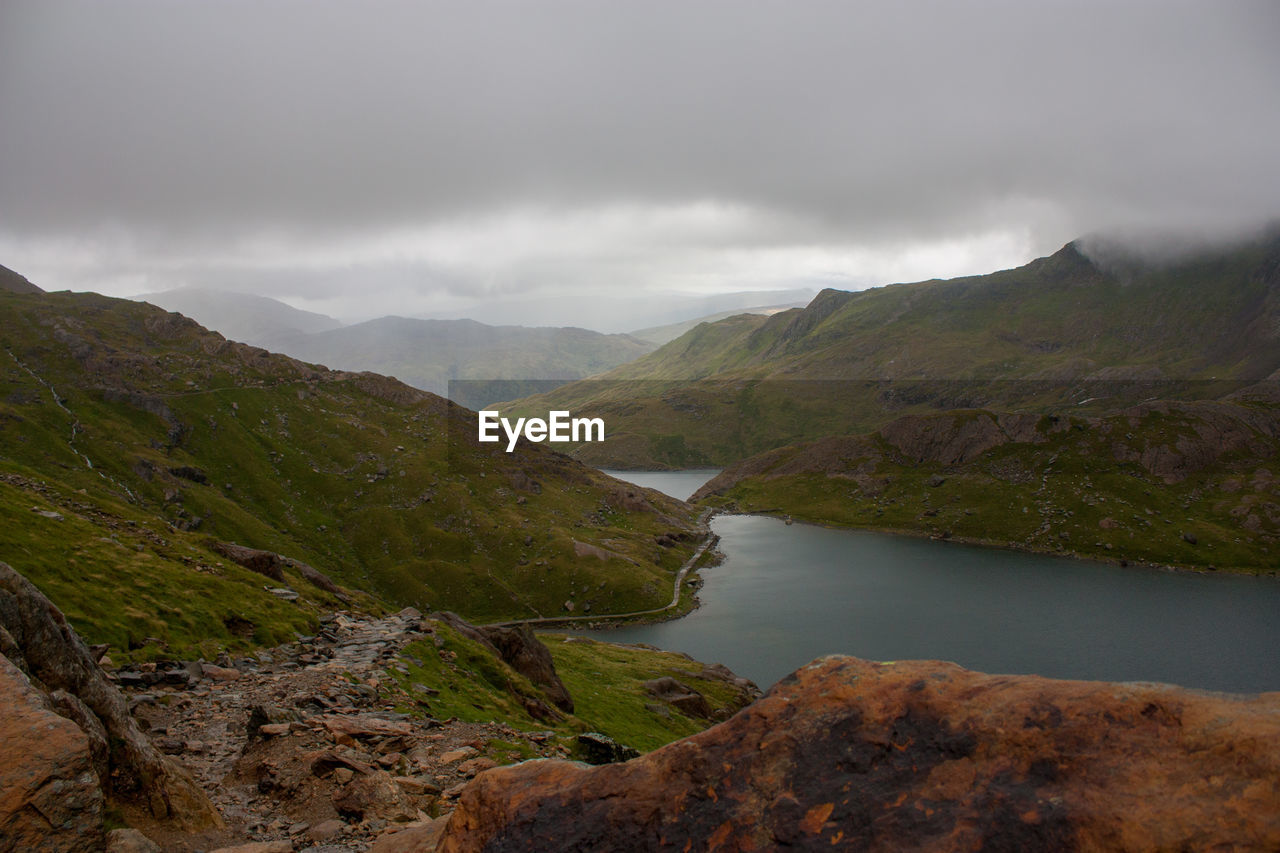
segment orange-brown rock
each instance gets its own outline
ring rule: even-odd
[[[320,721],[326,729],[335,734],[343,734],[356,738],[388,737],[409,735],[413,730],[409,723],[398,720],[389,720],[365,714],[359,715],[342,715],[330,714],[323,717]]]
[[[410,824],[402,828],[394,827],[379,837],[369,849],[369,853],[417,853],[417,851],[433,850],[446,823],[446,818],[436,818]]]
[[[876,663],[834,656],[800,669],[730,721],[624,764],[590,767],[562,761],[530,762],[481,774],[464,791],[437,849],[448,853],[555,849],[698,850],[841,849],[868,850],[1135,850],[1280,849],[1280,693],[1254,697],[1199,693],[1168,686],[1061,681],[1036,677],[985,675],[940,662]]]
[[[103,798],[100,781],[94,768],[88,737],[75,723],[55,713],[46,697],[4,655],[0,655],[0,756],[0,851],[100,851],[105,843],[102,824]]]
[[[131,801],[154,817],[194,831],[223,825],[221,817],[187,770],[159,751],[137,725],[122,694],[99,667],[95,657],[67,621],[63,613],[29,581],[6,563],[0,563],[0,651],[43,689],[52,692],[57,707],[64,708],[73,719],[84,718],[91,751],[94,740],[110,738],[110,793],[119,801]]]

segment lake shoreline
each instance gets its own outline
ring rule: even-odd
[[[1087,561],[1123,568],[1140,568],[1172,573],[1181,573],[1209,576],[1262,577],[1280,578],[1280,568],[1253,570],[1151,562],[1143,560],[1066,550],[1058,551],[1039,549],[1014,542],[959,535],[943,536],[911,528],[878,527],[873,525],[849,524],[805,517],[777,510],[751,510],[716,508],[712,515],[735,515],[764,517],[830,529],[858,531],[911,538],[1044,556]]]
[[[1108,562],[964,542],[960,548],[941,548],[939,538],[805,523],[786,526],[776,515],[720,512],[712,521],[726,559],[722,569],[704,574],[706,588],[695,611],[642,626],[602,619],[579,633],[605,642],[646,645],[685,652],[700,660],[716,661],[763,686],[823,654],[849,654],[870,660],[945,659],[974,670],[1092,681],[1153,681],[1238,694],[1274,690],[1280,685],[1280,667],[1270,653],[1276,636],[1274,609],[1280,602],[1280,587],[1267,576],[1169,570],[1144,564],[1128,572]]]
[[[700,569],[718,565],[723,561],[723,554],[716,549],[721,538],[710,530],[710,521],[717,514],[713,508],[705,508],[697,521],[703,535],[694,552],[676,573],[673,583],[673,598],[671,603],[661,608],[618,614],[608,614],[527,618],[491,623],[483,627],[511,627],[526,625],[542,628],[576,627],[592,630],[661,623],[681,618],[701,606],[697,594],[703,583],[697,573]],[[686,582],[691,585],[686,603]]]

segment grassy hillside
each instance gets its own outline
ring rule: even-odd
[[[706,485],[693,499],[734,510],[788,514],[796,519],[952,538],[1037,551],[1257,573],[1280,570],[1280,390],[1266,382],[1233,396],[1231,402],[1151,403],[1100,419],[1003,414],[974,410],[902,418],[869,435],[834,437],[771,451],[736,464]]]
[[[702,324],[710,324],[739,315],[758,315],[769,316],[789,309],[805,307],[806,302],[793,302],[787,304],[760,306],[719,312],[676,323],[636,330],[631,332],[631,336],[650,343],[656,346],[660,346],[678,338]]]
[[[452,717],[471,722],[502,720],[522,730],[550,730],[566,736],[587,731],[599,731],[626,745],[646,751],[705,729],[712,719],[724,719],[748,703],[751,694],[704,665],[678,653],[598,642],[554,633],[539,636],[551,652],[557,672],[574,701],[574,711],[555,720],[533,718],[520,700],[524,697],[537,697],[550,704],[539,688],[480,645],[439,620],[431,622],[434,642],[422,641],[408,645],[399,656],[405,667],[396,678],[409,700],[402,703],[401,710],[426,714],[441,719]],[[645,690],[644,682],[665,677],[673,678],[706,698],[710,715],[703,717],[663,702]],[[412,689],[414,684],[430,685],[435,692],[429,696]]]
[[[262,588],[268,579],[243,572],[207,549],[208,540],[222,540],[274,551],[318,568],[339,583],[396,604],[452,609],[475,621],[576,612],[602,613],[662,606],[668,601],[675,571],[692,552],[694,535],[666,548],[654,541],[663,532],[694,532],[693,513],[686,505],[614,480],[539,446],[507,454],[493,445],[476,445],[474,413],[381,376],[329,371],[221,338],[186,318],[143,304],[91,294],[0,295],[0,557],[44,587],[88,637],[126,647],[153,636],[174,648],[195,646],[205,637],[265,642],[308,622],[326,604],[322,592],[293,577],[301,602],[284,602]]]
[[[896,285],[855,293],[825,290],[806,307],[768,317],[740,316],[698,327],[647,356],[599,377],[516,402],[510,408],[521,413],[555,408],[604,417],[612,439],[605,445],[585,445],[576,454],[592,463],[660,467],[710,463],[726,464],[764,450],[826,435],[864,433],[905,414],[973,407],[1102,414],[1152,398],[1212,399],[1280,369],[1280,234],[1242,245],[1156,265],[1113,251],[1096,263],[1076,243],[1018,269],[952,280]]]

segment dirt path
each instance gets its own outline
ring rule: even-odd
[[[384,833],[449,812],[466,781],[495,763],[481,754],[492,738],[525,744],[533,754],[563,756],[559,746],[501,724],[411,718],[395,710],[408,701],[386,671],[402,666],[397,657],[408,643],[433,637],[416,611],[410,609],[380,619],[342,612],[326,619],[317,636],[260,652],[229,667],[199,667],[201,678],[185,687],[160,684],[125,687],[132,711],[157,746],[189,768],[226,820],[227,829],[196,837],[150,828],[164,849],[183,853],[251,842],[292,842],[296,848],[336,853],[364,851]],[[129,685],[143,677],[134,667],[121,679]]]
[[[703,539],[694,553],[679,569],[674,580],[672,602],[662,607],[645,610],[622,613],[602,614],[588,614],[579,616],[547,617],[514,620],[493,623],[488,627],[510,627],[523,624],[545,627],[590,622],[610,621],[663,614],[676,608],[679,604],[681,589],[686,577],[707,551],[718,541],[718,537],[710,532],[708,522],[713,510],[705,509],[700,516],[697,523],[704,534]]]

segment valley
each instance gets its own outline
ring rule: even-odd
[[[1279,2],[885,2],[204,2],[7,0],[0,16],[0,853],[709,853],[787,851],[1110,853],[1280,850],[1280,219]]]
[[[539,756],[606,764],[681,754],[687,740],[762,699],[747,675],[784,693],[813,656],[852,651],[884,659],[945,657],[1012,676],[1166,681],[1215,690],[1266,690],[1277,675],[1266,666],[1280,544],[1280,401],[1272,319],[1279,243],[1268,241],[1172,268],[1101,266],[1074,245],[1017,271],[850,294],[824,291],[806,307],[699,323],[648,355],[569,383],[518,380],[526,362],[500,350],[487,378],[453,383],[460,393],[538,392],[499,408],[508,419],[560,409],[607,424],[605,442],[478,441],[476,412],[383,374],[337,370],[232,340],[151,305],[88,294],[46,293],[14,277],[0,296],[0,515],[0,549],[9,563],[8,654],[26,666],[13,682],[34,707],[53,703],[67,663],[26,645],[60,618],[73,634],[64,653],[94,674],[89,713],[163,767],[163,809],[149,783],[102,782],[95,840],[114,822],[181,851],[242,842],[339,850],[451,849],[491,819],[476,813],[504,800],[493,769]],[[126,758],[108,749],[96,779],[124,779]],[[1192,304],[1192,283],[1212,274],[1218,305]],[[718,465],[723,470],[678,471],[651,481],[627,469]]]

